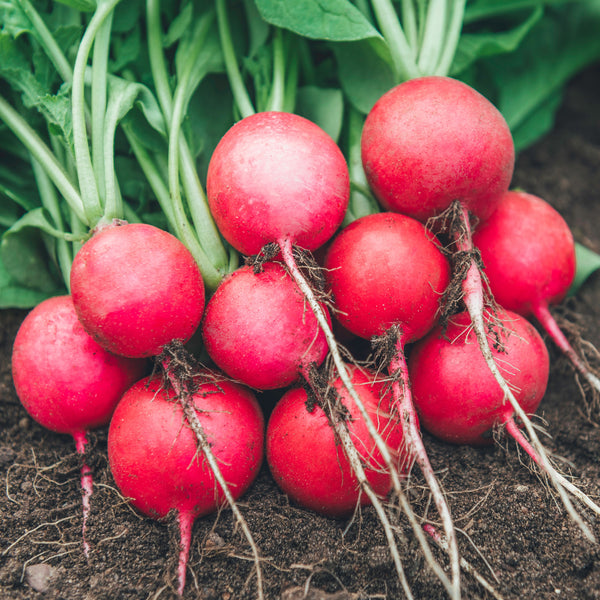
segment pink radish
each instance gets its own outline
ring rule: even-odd
[[[220,141],[211,158],[207,175],[207,194],[211,211],[220,230],[228,242],[242,254],[249,255],[258,254],[265,244],[276,242],[283,246],[288,240],[306,250],[315,250],[331,237],[343,220],[349,197],[349,174],[343,154],[333,140],[317,125],[298,115],[282,112],[263,112],[246,117],[233,126]]]
[[[199,326],[204,307],[205,293],[201,274],[189,250],[173,235],[151,225],[133,223],[109,225],[96,232],[83,246],[74,258],[71,274],[71,290],[76,311],[84,327],[99,343],[112,352],[129,357],[146,357],[160,354],[164,346],[173,340],[187,341]]]
[[[46,300],[36,306],[25,318],[19,329],[14,343],[12,357],[12,375],[17,394],[25,408],[32,418],[43,426],[53,431],[73,435],[77,452],[83,456],[85,452],[87,430],[107,425],[118,402],[125,391],[144,374],[145,361],[125,358],[109,353],[87,334],[77,318],[71,296],[58,296]],[[89,546],[85,538],[86,525],[93,485],[91,469],[85,463],[81,469],[81,483],[83,491],[83,539],[85,554],[89,554]]]
[[[472,330],[468,313],[463,312],[451,317],[447,327],[437,327],[413,346],[408,362],[413,394],[422,427],[444,441],[460,444],[486,445],[493,443],[493,429],[514,420],[515,410],[505,400],[503,391],[487,368]],[[488,334],[499,368],[508,384],[515,390],[515,395],[524,412],[530,416],[536,411],[545,393],[549,374],[549,356],[542,338],[529,322],[515,313],[505,311],[498,315],[501,325],[495,325],[493,333]],[[486,322],[492,325],[490,317]]]
[[[490,219],[481,225],[473,237],[473,242],[480,250],[490,288],[497,302],[504,307],[527,317],[535,316],[560,349],[595,390],[600,393],[600,379],[593,373],[571,345],[550,312],[549,307],[562,301],[565,297],[574,277],[576,268],[575,247],[572,233],[562,216],[546,201],[536,196],[520,191],[509,191],[503,197],[499,206]]]
[[[311,364],[321,365],[328,352],[327,342],[313,313],[306,305],[304,295],[280,263],[266,262],[258,274],[249,266],[242,267],[225,278],[207,304],[202,327],[202,334],[206,349],[218,367],[235,379],[251,387],[262,390],[286,387],[302,377],[308,379]]]
[[[335,436],[327,406],[309,405],[306,391],[301,388],[292,388],[278,402],[269,420],[266,439],[267,461],[276,482],[289,497],[302,506],[329,516],[348,516],[361,504],[370,504],[369,498],[362,493],[360,485],[348,459]],[[402,429],[398,422],[399,417],[392,407],[390,394],[385,392],[385,382],[376,380],[375,374],[354,367],[349,369],[354,384],[379,432],[396,458],[399,472],[405,471],[408,462],[403,443]],[[342,404],[349,413],[345,416],[351,436],[355,440],[369,481],[374,492],[384,499],[391,488],[390,474],[359,412],[339,378],[332,382],[332,390],[341,397]]]
[[[348,330],[366,339],[380,338],[385,340],[386,353],[385,364],[391,377],[393,400],[399,413],[408,450],[414,456],[431,490],[444,526],[453,556],[452,580],[442,579],[453,596],[458,595],[459,565],[456,538],[449,509],[430,463],[420,435],[417,416],[412,401],[404,353],[405,345],[425,335],[433,326],[436,320],[442,294],[450,282],[450,267],[434,238],[421,223],[410,217],[396,213],[378,213],[357,219],[341,231],[332,242],[325,257],[326,276],[337,310],[336,316]]]
[[[183,594],[193,523],[195,519],[218,509],[226,502],[226,494],[230,493],[234,500],[240,497],[249,487],[258,473],[264,454],[264,417],[253,393],[242,386],[223,380],[210,381],[210,375],[200,372],[194,377],[197,388],[192,397],[193,409],[212,448],[212,454],[219,463],[221,473],[228,484],[225,490],[215,478],[214,470],[199,451],[196,434],[189,426],[189,420],[175,398],[176,394],[171,388],[165,389],[163,379],[156,376],[141,380],[125,394],[116,409],[109,428],[108,449],[110,467],[116,483],[123,495],[131,499],[132,504],[144,514],[156,519],[164,518],[172,510],[177,512],[180,529],[180,550],[178,574],[178,593]]]

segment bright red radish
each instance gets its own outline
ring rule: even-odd
[[[407,81],[391,89],[378,100],[368,115],[364,125],[361,143],[363,164],[368,182],[384,208],[409,215],[424,221],[443,212],[456,200],[480,220],[485,220],[494,210],[501,195],[508,189],[512,176],[514,164],[514,146],[509,128],[500,112],[481,94],[466,84],[448,77],[428,76]]]
[[[74,258],[71,274],[71,289],[76,311],[85,328],[99,343],[112,352],[129,357],[144,357],[160,354],[164,346],[173,340],[187,341],[199,326],[204,307],[205,293],[201,274],[191,254],[181,241],[169,233],[151,225],[134,223],[107,226],[95,233],[83,246]]]
[[[329,348],[315,316],[307,305],[303,294],[281,264],[276,262],[266,262],[261,272],[255,273],[250,266],[242,267],[225,278],[207,304],[202,327],[203,340],[207,351],[216,364],[231,377],[251,387],[258,389],[272,389],[285,387],[302,377],[307,378],[310,364],[320,365],[326,357]]]
[[[276,242],[283,246],[284,239],[306,250],[315,250],[331,237],[343,220],[349,197],[349,173],[344,156],[333,140],[317,125],[298,115],[282,112],[262,112],[242,119],[227,132],[217,146],[211,158],[207,175],[207,194],[212,214],[223,236],[242,254],[251,255],[259,253],[262,247],[271,242]]]
[[[505,399],[504,393],[488,369],[479,349],[468,313],[464,312],[453,316],[445,329],[438,327],[413,346],[408,362],[413,394],[422,427],[444,441],[460,444],[484,445],[493,443],[493,429],[506,423],[514,418],[515,410]],[[494,332],[488,334],[495,360],[507,383],[513,388],[516,398],[526,414],[531,415],[536,411],[545,393],[549,371],[549,357],[545,344],[536,329],[524,318],[507,310],[498,315],[501,325],[495,325]]]
[[[316,404],[312,407],[307,406],[307,392],[301,388],[293,388],[286,393],[277,404],[269,420],[266,437],[267,460],[274,478],[283,491],[294,501],[304,507],[329,516],[346,516],[352,513],[359,504],[368,504],[369,500],[362,492],[358,481],[343,448],[336,439],[330,418],[324,408]],[[406,471],[408,460],[404,450],[402,429],[398,422],[399,416],[393,409],[390,394],[385,392],[385,383],[377,380],[373,373],[350,368],[351,377],[356,389],[379,432],[396,458],[399,472]],[[332,382],[332,389],[340,396],[342,403],[348,410],[347,420],[348,428],[363,461],[368,480],[376,494],[385,498],[391,487],[389,472],[361,416],[339,378]]]
[[[596,391],[600,392],[600,379],[588,367],[569,342],[550,312],[549,307],[563,300],[574,277],[576,268],[575,246],[572,233],[560,213],[544,200],[534,195],[519,191],[510,191],[505,194],[497,210],[474,234],[473,241],[480,251],[489,285],[495,299],[499,304],[524,316],[535,316],[558,346]]]
[[[400,214],[387,212],[370,215],[354,221],[342,230],[329,247],[325,260],[326,278],[333,294],[335,305],[338,310],[336,317],[346,329],[367,340],[382,334],[395,324],[401,326],[403,343],[409,343],[425,335],[434,325],[440,304],[440,299],[448,284],[450,271],[448,262],[434,242],[435,238],[418,221]]]
[[[139,381],[125,394],[115,411],[109,430],[108,453],[111,470],[120,491],[144,514],[156,519],[164,518],[172,509],[178,513],[181,538],[179,569],[179,594],[183,593],[193,523],[196,518],[216,510],[225,504],[223,492],[205,458],[199,450],[196,434],[191,430],[172,389],[165,389],[162,377],[156,376]],[[197,389],[191,397],[197,416],[232,495],[236,500],[248,489],[258,473],[264,454],[264,419],[254,394],[246,388],[225,380],[209,381],[202,372],[196,376]]]
[[[456,596],[458,590],[459,572],[458,549],[450,512],[427,455],[420,433],[417,416],[412,401],[404,353],[405,345],[425,335],[435,324],[442,294],[450,282],[450,268],[447,260],[424,225],[413,218],[397,213],[378,213],[357,219],[341,231],[332,242],[325,257],[326,275],[337,310],[336,316],[346,328],[360,336],[369,339],[377,336],[384,339],[384,362],[379,367],[387,367],[391,380],[393,402],[400,416],[406,445],[422,472],[431,490],[451,548],[452,560],[452,583],[448,585]]]
[[[111,354],[87,334],[78,319],[70,296],[58,296],[46,300],[36,306],[25,318],[19,329],[14,343],[12,357],[12,375],[17,394],[25,408],[35,421],[53,431],[72,435],[75,440],[77,452],[84,455],[87,430],[108,424],[116,405],[125,391],[144,374],[145,361],[129,359]],[[88,465],[83,465],[81,473],[81,481],[84,492],[84,551],[88,550],[85,534],[85,528],[92,488],[92,475]]]

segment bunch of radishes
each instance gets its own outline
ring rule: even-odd
[[[548,353],[538,331],[523,318],[531,314],[550,324],[548,305],[562,300],[574,274],[574,241],[560,216],[543,201],[523,193],[508,191],[514,164],[514,146],[505,120],[489,101],[465,84],[446,77],[423,77],[398,85],[380,99],[366,119],[362,141],[363,166],[369,183],[383,210],[341,227],[348,204],[350,180],[344,155],[329,136],[309,120],[286,112],[257,113],[240,121],[227,132],[213,154],[206,180],[210,209],[224,239],[249,261],[225,278],[206,304],[203,278],[189,250],[175,236],[149,225],[115,222],[96,229],[74,259],[71,274],[71,296],[42,302],[24,321],[14,345],[13,373],[18,395],[35,420],[56,431],[73,434],[82,453],[86,430],[109,423],[108,456],[116,484],[140,511],[156,519],[176,510],[182,532],[178,592],[183,593],[193,519],[228,503],[233,508],[255,478],[265,454],[275,481],[296,503],[331,516],[347,516],[364,504],[372,504],[384,527],[398,573],[406,588],[393,530],[391,505],[400,504],[428,553],[420,527],[404,495],[402,477],[415,461],[431,490],[450,547],[451,576],[430,559],[451,597],[460,597],[458,549],[450,512],[420,436],[420,426],[449,443],[491,444],[494,430],[502,427],[520,443],[556,487],[570,513],[591,536],[565,492],[574,495],[600,514],[600,509],[552,466],[529,421],[545,393],[549,369]],[[358,364],[338,345],[332,324],[336,320],[350,333],[374,343],[372,364]],[[198,367],[183,345],[199,330],[213,368]],[[282,390],[266,427],[256,390]],[[309,254],[327,245],[321,266]],[[84,466],[85,487],[91,494],[91,473]],[[150,376],[148,357],[159,368]]]

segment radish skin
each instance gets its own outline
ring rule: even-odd
[[[12,352],[12,375],[17,394],[27,412],[36,421],[48,429],[73,436],[78,454],[84,456],[88,431],[108,424],[112,414],[123,393],[136,381],[142,377],[146,368],[146,361],[125,358],[109,353],[87,334],[77,318],[71,296],[52,297],[40,303],[26,316],[17,333]],[[89,555],[89,545],[85,536],[93,485],[93,477],[90,467],[85,462],[81,468],[81,485],[83,493],[83,546],[85,555]]]

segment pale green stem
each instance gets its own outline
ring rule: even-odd
[[[256,112],[243,82],[242,77],[237,62],[230,29],[225,0],[216,0],[217,18],[222,50],[228,76],[235,101],[239,111],[243,118],[249,116]]]
[[[446,18],[447,0],[430,0],[425,24],[425,28],[418,58],[418,65],[420,72],[424,75],[432,75],[437,65],[443,48],[445,43],[446,27]]]
[[[451,11],[448,23],[445,44],[437,66],[434,72],[435,75],[447,76],[450,72],[459,42],[463,24],[465,11],[465,0],[453,0],[451,3]]]
[[[0,117],[41,165],[66,201],[77,216],[83,223],[88,223],[82,199],[78,191],[70,180],[63,167],[40,137],[27,123],[23,117],[0,95]]]

